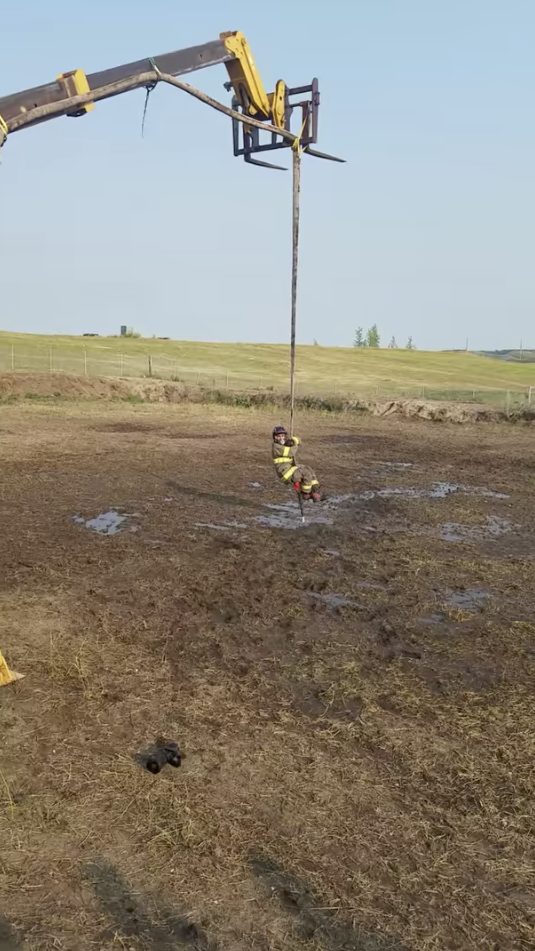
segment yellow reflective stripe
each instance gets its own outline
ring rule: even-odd
[[[310,492],[312,489],[312,485],[310,484],[303,484],[302,482],[301,486],[301,490],[305,492]]]
[[[286,472],[282,474],[282,478],[284,481],[288,481],[298,468],[297,465],[294,465]]]
[[[292,461],[291,457],[283,456],[279,457],[275,457],[272,461],[276,464],[280,464],[287,463]]]

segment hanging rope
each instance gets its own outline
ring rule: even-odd
[[[148,59],[156,74],[156,79],[145,86],[146,93],[142,118],[141,137],[144,138],[144,134],[146,118],[150,95],[154,90],[157,87],[161,73],[153,58]]]
[[[292,267],[291,290],[291,323],[290,346],[290,434],[294,435],[295,395],[295,373],[296,339],[297,289],[299,249],[300,199],[301,147],[300,139],[297,139],[292,147],[293,159],[292,170],[293,174],[292,195]]]
[[[291,322],[290,345],[290,434],[294,435],[295,393],[296,331],[297,297],[297,288],[299,252],[300,200],[301,161],[303,149],[301,141],[307,120],[305,117],[298,137],[293,140],[292,147],[293,162],[292,167],[292,268],[291,291]]]

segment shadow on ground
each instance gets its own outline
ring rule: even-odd
[[[315,946],[325,951],[411,951],[408,947],[395,939],[372,932],[339,918],[334,911],[326,910],[324,901],[312,892],[306,883],[283,869],[267,855],[251,855],[250,866],[253,874],[269,888],[272,896],[277,898],[283,909],[293,918],[296,935],[301,939],[314,941]]]
[[[22,947],[10,924],[4,917],[0,916],[0,951],[22,951]]]
[[[200,927],[189,920],[186,914],[177,914],[163,908],[158,910],[157,919],[147,909],[148,903],[138,893],[134,894],[133,890],[114,867],[105,861],[97,861],[86,866],[85,874],[104,910],[113,923],[106,937],[111,938],[118,932],[127,937],[143,937],[146,948],[152,951],[178,951],[183,948],[189,951],[216,951],[217,946]]]

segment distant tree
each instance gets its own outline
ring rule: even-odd
[[[395,337],[393,335],[388,345],[389,350],[390,349],[397,349],[398,347]]]
[[[406,345],[406,349],[411,350],[412,350],[416,349],[415,345],[414,345],[412,336],[409,336],[408,341]]]
[[[379,348],[380,344],[380,337],[377,325],[375,323],[367,332],[366,339],[366,343],[368,347],[373,348]]]
[[[353,345],[355,347],[361,348],[365,345],[363,327],[358,327],[355,332],[354,340]]]
[[[313,344],[315,347],[319,346],[319,344],[317,340],[317,339],[314,338],[313,340]]]

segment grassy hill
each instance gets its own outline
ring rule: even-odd
[[[32,335],[0,332],[0,373],[13,370],[29,372],[57,371],[102,376],[155,376],[212,386],[246,390],[271,388],[276,391],[286,391],[288,387],[289,349],[283,345],[225,344],[149,339]],[[526,400],[529,386],[535,386],[535,366],[528,364],[512,363],[464,352],[432,352],[382,349],[378,350],[300,346],[297,358],[297,385],[299,394],[374,396],[404,395],[440,399],[474,399],[494,402]]]

